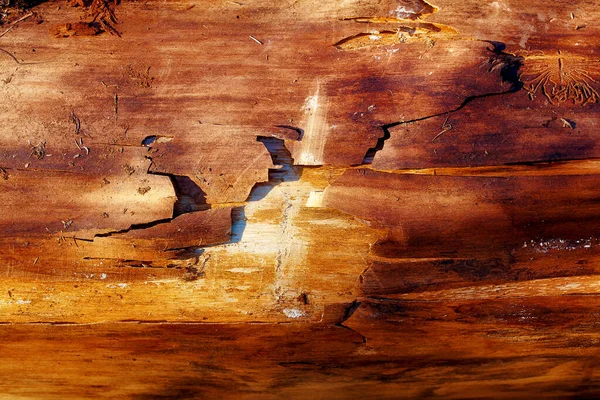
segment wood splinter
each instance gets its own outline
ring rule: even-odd
[[[447,116],[443,124],[442,125],[442,131],[437,134],[432,140],[431,142],[433,142],[442,135],[453,128],[451,123],[450,125],[448,122],[449,116]]]

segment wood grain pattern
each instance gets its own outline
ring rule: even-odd
[[[0,398],[365,398],[598,398],[598,307],[600,163],[597,142],[600,66],[597,48],[599,10],[595,2],[400,0],[166,1],[0,1],[0,331],[2,352]]]

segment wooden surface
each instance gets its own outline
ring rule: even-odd
[[[78,0],[67,2],[0,2],[0,304],[1,398],[394,398],[598,398],[600,267],[600,151],[597,144],[600,100],[599,7],[592,1],[489,1],[359,0],[129,1]]]

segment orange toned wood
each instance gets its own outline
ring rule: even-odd
[[[325,197],[325,205],[370,221],[376,226],[389,228],[387,240],[371,248],[373,254],[388,258],[458,256],[477,254],[492,254],[497,251],[524,246],[531,240],[544,242],[546,238],[551,238],[560,247],[568,247],[565,243],[580,240],[580,248],[586,239],[597,237],[600,211],[596,201],[599,179],[598,175],[568,176],[518,176],[486,177],[440,176],[384,173],[367,170],[353,170],[347,172],[328,188]]]
[[[599,12],[594,2],[401,0],[362,1],[264,0],[232,1],[10,1],[0,1],[0,310],[1,398],[349,398],[598,398],[597,352],[598,242],[600,164],[597,145],[600,63],[597,53]]]

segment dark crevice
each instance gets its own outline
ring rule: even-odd
[[[80,241],[92,243],[93,241],[93,239],[82,238],[76,237],[74,238],[78,241]]]
[[[161,224],[169,223],[179,216],[188,213],[206,210],[211,208],[206,201],[206,193],[188,177],[165,173],[155,172],[151,172],[152,162],[152,157],[145,157],[151,162],[146,173],[150,175],[168,176],[173,186],[177,199],[174,204],[172,217],[153,221],[147,223],[135,224],[126,229],[97,234],[93,237],[109,237],[115,235],[127,233],[134,230],[139,230],[151,228]],[[142,145],[147,146],[151,149],[150,144],[155,142],[157,136],[148,136],[142,141]]]
[[[153,266],[153,261],[144,260],[124,259],[116,259],[124,265],[116,265],[119,267],[144,268],[148,268],[161,269],[165,268],[174,269],[182,269],[185,267],[172,265],[162,266]],[[115,259],[104,257],[84,257],[83,260],[115,260]]]
[[[261,182],[254,185],[247,200],[249,202],[262,200],[274,187],[284,182],[298,181],[304,167],[294,166],[294,161],[289,150],[285,147],[284,140],[272,137],[257,136],[257,140],[263,144],[269,153],[275,168],[269,169],[267,182]]]
[[[171,259],[176,260],[186,260],[195,259],[194,264],[183,265],[174,263],[163,265],[165,264],[154,265],[154,261],[149,260],[129,259],[102,257],[84,257],[83,260],[105,260],[119,261],[121,264],[115,266],[124,268],[155,269],[189,270],[200,265],[202,266],[200,261],[200,257],[204,251],[195,251],[194,248],[169,248],[162,251],[171,252],[176,252],[176,256]]]
[[[258,136],[257,141],[262,143],[270,154],[272,161],[276,168],[269,169],[268,176],[268,181],[255,184],[250,193],[247,202],[261,201],[276,186],[284,182],[298,181],[302,171],[302,167],[298,166],[294,166],[294,161],[289,150],[285,147],[285,140],[273,137]],[[244,232],[246,225],[245,206],[237,207],[232,210],[232,231],[231,243],[236,243],[240,241]],[[304,132],[292,127],[284,126],[288,129],[297,130],[299,134]]]
[[[356,312],[356,310],[361,306],[361,302],[357,300],[352,301],[354,302],[343,304],[347,307],[343,310],[343,314],[337,322],[333,323],[333,325],[350,331],[361,336],[363,344],[367,344],[367,338],[363,335],[355,330],[343,324]]]
[[[429,119],[452,114],[461,110],[473,101],[478,99],[514,93],[512,87],[510,90],[503,92],[483,94],[484,95],[475,95],[467,97],[459,106],[454,109],[406,121],[399,121],[380,126],[384,130],[384,135],[378,139],[376,146],[368,150],[363,160],[363,164],[372,164],[372,163],[377,152],[383,149],[386,141],[391,138],[390,129],[403,125],[424,121]]]
[[[341,320],[337,323],[334,324],[334,325],[350,331],[357,334],[361,336],[364,344],[367,344],[367,339],[364,335],[349,327],[344,324],[356,311],[360,306],[361,302],[355,299],[352,303],[348,304],[345,310]]]
[[[466,98],[459,106],[454,109],[447,111],[445,111],[431,115],[418,118],[412,120],[404,121],[400,121],[381,126],[384,129],[389,129],[401,125],[418,122],[426,120],[433,118],[452,114],[461,110],[473,101],[478,99],[509,94],[513,93],[516,91],[512,88],[508,90],[503,92],[490,93],[479,95],[473,95]]]
[[[285,145],[284,140],[272,137],[257,136],[257,141],[262,143],[270,154],[273,164],[277,167],[274,169],[269,169],[269,176],[268,183],[274,186],[280,183],[288,181],[298,181],[302,171],[302,167],[294,166],[294,161],[290,152]],[[299,130],[299,134],[303,134],[303,130]],[[295,129],[290,127],[289,129]]]
[[[369,149],[366,154],[363,160],[362,165],[368,164],[372,164],[372,163],[377,152],[383,149],[386,141],[392,137],[387,127],[382,127],[384,134],[383,136],[379,138],[375,147]]]
[[[171,179],[177,198],[173,208],[173,216],[170,218],[166,218],[145,223],[137,224],[132,224],[129,228],[105,233],[97,234],[93,237],[109,237],[115,235],[127,233],[134,230],[141,230],[151,228],[158,225],[170,223],[179,216],[188,213],[206,210],[211,207],[205,203],[205,193],[187,177],[168,174],[156,173],[151,173],[155,175],[162,175],[167,176]]]
[[[152,175],[165,176],[169,178],[173,187],[177,199],[173,208],[173,215],[171,219],[173,219],[182,214],[205,210],[210,208],[206,201],[206,194],[192,179],[187,176],[182,176],[169,173],[152,171],[153,161],[152,157],[146,156],[150,163],[146,172],[147,174]],[[150,138],[156,138],[156,136],[149,136],[144,139],[150,141]],[[152,150],[152,146],[148,146],[150,151]],[[154,144],[154,141],[149,142]]]
[[[441,116],[447,116],[453,113],[460,111],[472,102],[479,99],[509,94],[520,91],[523,87],[523,83],[520,77],[520,70],[524,61],[523,57],[513,55],[505,52],[506,46],[503,42],[484,40],[483,41],[494,46],[487,49],[493,54],[489,60],[488,74],[498,70],[503,83],[509,83],[511,86],[507,91],[468,96],[458,107],[450,110],[406,121],[399,121],[380,126],[384,130],[384,135],[378,139],[376,146],[368,150],[364,157],[363,164],[372,164],[374,158],[377,152],[383,149],[385,143],[391,136],[389,130],[397,126],[418,122]]]
[[[148,136],[142,140],[141,145],[147,147],[148,147],[154,143],[156,141],[157,137],[158,136],[153,135],[152,136]]]
[[[173,212],[173,219],[183,214],[206,210],[210,209],[210,205],[206,201],[206,194],[192,179],[187,176],[181,176],[172,174],[164,173],[151,172],[149,174],[165,176],[169,177],[173,186],[177,199],[174,205]]]
[[[351,328],[340,323],[338,324],[336,324],[334,325],[347,330],[348,330],[360,336],[362,339],[363,344],[367,344],[367,337],[359,332]]]
[[[123,234],[127,233],[134,230],[138,230],[147,229],[161,224],[170,223],[172,220],[172,218],[165,218],[167,219],[162,219],[146,223],[138,224],[132,224],[129,228],[121,230],[108,232],[106,233],[97,234],[93,237],[109,237],[114,235]]]
[[[296,136],[292,139],[300,142],[303,138],[304,134],[304,130],[298,127],[293,126],[289,125],[276,125],[275,127],[293,131],[296,132]],[[263,138],[268,139],[268,136]]]
[[[169,137],[157,135],[152,135],[145,137],[141,142],[141,146],[146,147],[151,147],[154,143],[158,144],[160,143],[164,143],[168,142],[172,140],[172,137]]]
[[[341,321],[338,323],[341,324],[348,320],[356,311],[360,306],[361,302],[357,300],[354,300],[353,302],[349,304],[345,310],[344,314]]]

